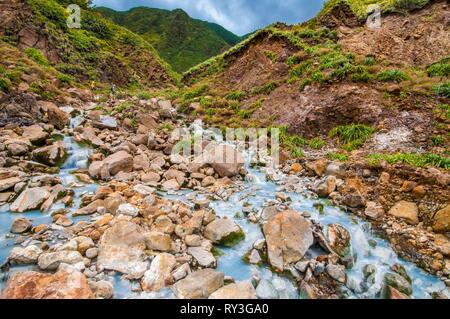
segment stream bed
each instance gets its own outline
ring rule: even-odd
[[[291,200],[289,207],[296,211],[309,213],[311,219],[324,225],[324,232],[328,224],[340,224],[350,232],[353,255],[355,260],[352,268],[347,271],[347,287],[343,293],[349,298],[378,298],[385,274],[393,264],[399,263],[404,266],[412,280],[413,298],[431,298],[430,292],[440,292],[449,295],[448,290],[445,285],[439,278],[427,273],[415,265],[398,257],[387,241],[375,235],[369,223],[331,204],[326,200],[320,199],[300,185],[309,181],[298,178],[299,192],[284,192]],[[226,216],[237,222],[245,232],[245,239],[232,248],[218,247],[221,253],[217,258],[217,270],[222,272],[238,281],[250,280],[255,276],[270,282],[276,291],[276,297],[284,299],[295,299],[300,298],[296,283],[289,278],[275,274],[266,266],[250,265],[243,261],[243,257],[252,247],[255,241],[264,237],[260,225],[249,222],[242,213],[244,207],[260,212],[267,203],[275,200],[276,193],[283,189],[283,181],[290,177],[279,174],[279,182],[269,181],[263,169],[256,169],[246,165],[249,175],[246,180],[239,185],[241,190],[231,195],[228,200],[211,201],[210,206],[218,216]],[[86,185],[78,182],[71,172],[76,169],[86,168],[91,149],[78,145],[72,137],[68,136],[62,140],[69,155],[58,176],[62,179],[64,186],[75,190],[74,205],[69,209],[72,213],[78,208],[83,194],[96,192],[97,184]],[[52,223],[51,212],[45,213],[34,211],[20,214],[9,212],[7,204],[0,208],[0,265],[5,262],[9,252],[15,244],[17,238],[10,234],[11,223],[18,217],[24,217],[30,219],[34,225]],[[114,283],[115,298],[175,298],[170,289],[164,289],[158,293],[149,294],[132,292],[133,283],[120,278],[120,274],[108,278]],[[182,190],[175,193],[161,193],[166,199],[182,201],[193,206],[193,199],[203,196],[207,198],[208,194],[200,194],[191,190]],[[369,264],[377,269],[374,284],[368,287],[364,283],[363,268]],[[10,274],[17,271],[35,269],[36,266],[11,267]],[[62,203],[56,202],[50,211],[65,207]],[[72,120],[72,128],[78,126],[80,122],[79,117]],[[90,220],[90,216],[71,218],[75,222],[84,219]],[[317,208],[317,202],[324,206],[320,212]],[[5,281],[0,279],[0,288],[4,287]],[[311,248],[310,256],[314,257],[314,252]]]

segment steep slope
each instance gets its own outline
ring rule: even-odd
[[[100,7],[95,9],[116,24],[123,26],[136,33],[141,35],[156,48],[162,57],[177,71],[182,72],[195,65],[207,59],[220,53],[239,42],[242,39],[219,25],[191,18],[187,13],[180,9],[170,11],[166,10],[143,7],[134,8],[125,12],[118,12],[108,8]]]
[[[358,124],[365,126],[372,136],[367,142],[347,148],[370,152],[411,152],[427,150],[439,153],[443,158],[448,156],[449,63],[450,43],[449,5],[444,1],[432,1],[421,10],[415,9],[407,14],[388,7],[387,11],[395,11],[384,15],[381,30],[369,30],[350,4],[354,1],[333,1],[334,7],[327,5],[319,17],[301,25],[289,26],[280,24],[271,26],[259,31],[237,46],[222,55],[209,60],[185,73],[183,82],[203,90],[196,99],[182,99],[182,104],[203,115],[204,119],[214,124],[240,126],[284,126],[290,134],[300,135],[299,144],[291,147],[299,156],[301,148],[309,148],[308,140],[315,140],[314,147],[321,149],[332,148],[341,144],[335,135],[338,128]],[[202,108],[191,105],[193,101],[203,102]],[[205,101],[204,96],[215,95],[214,100]],[[448,158],[444,160],[446,167],[450,166]],[[330,21],[334,22],[335,27],[330,26]]]
[[[82,21],[80,29],[69,29],[66,23],[68,14],[65,10],[68,1],[62,0],[13,0],[0,4],[0,35],[2,40],[18,48],[38,60],[41,55],[46,59],[40,62],[53,66],[62,74],[71,80],[104,82],[109,84],[114,83],[120,86],[139,85],[156,88],[160,88],[175,84],[175,74],[168,65],[163,62],[151,45],[135,34],[102,18],[99,14],[86,7],[82,9],[81,16]]]

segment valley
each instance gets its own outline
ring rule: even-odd
[[[382,25],[374,31],[367,26],[365,7],[378,1],[330,0],[315,19],[295,25],[274,23],[242,39],[226,39],[209,29],[215,38],[210,55],[184,61],[170,58],[171,32],[143,30],[140,25],[152,16],[145,8],[133,9],[126,14],[82,6],[82,29],[66,29],[65,0],[14,0],[0,4],[0,297],[7,299],[446,299],[450,296],[450,167],[449,146],[450,4],[446,1],[391,0],[382,2]],[[252,149],[249,139],[226,140],[227,129],[246,129],[269,128],[269,139],[279,139],[279,148],[269,143],[270,153]],[[181,12],[160,12],[165,23]],[[214,311],[194,306],[184,309],[190,313]],[[279,164],[268,154],[279,151]],[[199,162],[195,156],[198,145],[202,156]],[[179,33],[182,43],[189,36]]]

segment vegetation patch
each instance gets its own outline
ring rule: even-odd
[[[378,165],[383,159],[390,164],[403,163],[416,167],[422,167],[433,166],[438,168],[442,168],[446,170],[450,170],[450,158],[441,156],[436,154],[428,153],[419,154],[415,153],[398,153],[394,154],[372,154],[368,156],[369,162],[374,165]]]
[[[437,76],[443,77],[447,77],[450,76],[450,57],[446,57],[438,62],[431,64],[427,69],[428,75],[432,77]]]
[[[378,74],[377,77],[378,80],[384,82],[398,82],[398,83],[409,79],[409,76],[402,71],[400,70],[387,70]]]
[[[333,129],[329,133],[329,137],[337,137],[342,145],[342,148],[349,151],[356,149],[362,146],[366,141],[375,131],[375,129],[367,125],[361,124],[351,124],[349,125],[339,126]]]

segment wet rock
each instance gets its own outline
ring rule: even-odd
[[[384,214],[384,210],[382,206],[381,205],[377,205],[377,203],[373,202],[367,202],[365,211],[364,212],[365,216],[373,220],[377,220],[381,218]]]
[[[88,205],[74,212],[73,215],[74,217],[81,216],[91,215],[97,212],[97,210],[105,205],[104,201],[100,199],[99,199],[92,202]]]
[[[302,259],[305,254],[312,245],[314,241],[310,222],[304,218],[297,212],[288,210],[280,213],[271,218],[263,227],[263,231],[265,236],[268,252],[268,259],[270,264],[278,271],[283,271],[285,266],[292,263],[295,263]]]
[[[29,220],[25,218],[18,218],[14,220],[11,226],[11,233],[18,234],[20,234],[28,232],[32,227],[32,222]]]
[[[328,176],[325,182],[321,184],[317,187],[316,192],[320,197],[328,197],[331,193],[335,191],[336,187],[336,183],[337,181],[335,176]]]
[[[437,234],[436,233],[434,245],[435,243],[435,245],[442,254],[446,256],[450,256],[450,241],[445,235]]]
[[[160,175],[154,172],[148,172],[150,173],[143,174],[141,177],[141,181],[145,183],[159,182],[161,179]]]
[[[325,159],[321,159],[319,160],[314,162],[310,162],[306,164],[306,166],[309,170],[313,171],[316,175],[320,177],[323,176],[328,164],[328,161]]]
[[[350,234],[343,226],[336,224],[330,224],[328,227],[328,236],[329,244],[333,251],[339,255],[339,256],[344,257],[348,256],[351,252],[350,251],[350,242],[351,238]]]
[[[172,276],[174,280],[174,281],[178,281],[184,278],[192,272],[188,263],[185,263],[176,269],[172,272]]]
[[[265,279],[262,279],[259,283],[256,288],[256,294],[259,299],[268,299],[266,300],[275,299],[279,299],[279,295],[278,292],[271,282]]]
[[[104,160],[100,162],[94,162],[90,165],[89,170],[90,175],[94,178],[102,177],[102,179],[106,179],[110,176],[114,176],[120,172],[131,172],[133,168],[133,157],[128,153],[124,151],[120,151],[109,156]]]
[[[45,141],[49,136],[49,134],[43,130],[41,126],[37,125],[34,125],[26,127],[25,126],[22,136],[27,139],[33,144],[36,145],[40,145],[45,142]]]
[[[50,193],[46,187],[37,187],[35,188],[29,188],[23,191],[10,207],[10,211],[20,213],[32,210],[39,208],[42,203],[48,198],[50,197]]]
[[[259,253],[256,249],[252,249],[249,254],[248,257],[248,262],[251,264],[257,265],[261,263],[262,261],[261,257]]]
[[[225,286],[216,291],[210,295],[209,299],[235,300],[238,299],[257,299],[255,288],[253,286],[250,281],[245,281],[238,283],[233,283]]]
[[[303,280],[300,285],[299,288],[300,291],[300,295],[302,299],[306,299],[313,300],[318,298],[316,293],[312,287],[304,280]]]
[[[48,123],[54,125],[57,129],[61,130],[70,123],[70,116],[65,112],[56,106],[54,103],[45,101],[39,101],[38,104],[40,108],[47,116]]]
[[[99,254],[97,260],[97,266],[100,270],[102,269],[113,270],[121,273],[130,275],[136,278],[140,278],[147,269],[147,264],[144,260],[145,240],[142,234],[142,229],[137,225],[131,222],[125,221],[118,221],[111,227],[106,230],[100,239],[99,248]]]
[[[212,145],[203,153],[203,160],[205,164],[210,164],[219,175],[221,177],[230,177],[238,175],[240,170],[244,166],[245,161],[242,155],[237,151],[235,147],[228,145]]]
[[[60,270],[54,274],[40,273],[32,271],[14,273],[8,281],[6,287],[1,294],[1,298],[8,299],[93,299],[94,295],[88,284],[86,277],[78,271],[66,268]]]
[[[5,142],[6,148],[7,149],[9,154],[13,156],[21,156],[27,154],[31,146],[31,144],[27,141],[29,140],[20,140],[17,139],[13,140],[8,140]]]
[[[89,283],[90,287],[92,290],[96,298],[103,299],[111,299],[114,295],[114,289],[113,284],[107,281],[103,280],[101,280],[101,281]]]
[[[215,267],[216,263],[216,260],[211,252],[201,247],[189,247],[188,250],[188,254],[189,254],[194,257],[199,266],[207,268],[211,268]]]
[[[73,265],[83,261],[82,255],[77,251],[60,251],[56,252],[45,253],[41,254],[38,259],[38,265],[40,269],[45,270],[54,270],[58,269],[59,265],[64,263],[65,264]]]
[[[347,279],[346,276],[346,272],[344,267],[342,266],[335,265],[331,264],[328,264],[326,267],[326,271],[330,277],[334,279],[340,283],[345,284]]]
[[[220,219],[217,219],[206,226],[204,233],[204,237],[208,239],[217,244],[221,244],[227,246],[234,246],[238,242],[244,238],[245,236],[241,228],[232,220],[228,218],[224,218]]]
[[[98,248],[90,248],[86,250],[85,254],[87,258],[92,259],[96,258],[98,256],[98,252],[99,252]]]
[[[128,215],[126,216],[137,217],[139,214],[139,209],[133,205],[127,203],[125,204],[120,204],[117,210],[117,214]]]
[[[384,277],[384,282],[385,286],[389,287],[389,286],[394,288],[404,294],[408,296],[412,294],[412,288],[411,283],[402,276],[396,273],[386,273]]]
[[[42,251],[38,246],[34,245],[31,245],[24,248],[20,247],[14,247],[10,252],[8,258],[9,260],[18,264],[33,264],[37,263],[38,258],[42,252]]]
[[[162,232],[163,233],[171,234],[175,231],[175,226],[170,218],[166,215],[162,215],[157,217],[152,227],[152,231]]]
[[[148,233],[147,233],[143,236],[145,236],[145,241],[147,249],[152,250],[164,252],[168,252],[173,250],[173,242],[170,235],[164,233],[153,231]]]
[[[3,179],[0,179],[0,192],[2,192],[6,190],[14,188],[16,184],[21,183],[22,179],[19,177],[16,176],[7,178]]]
[[[412,299],[409,296],[390,286],[387,286],[386,289],[386,296],[384,296],[388,299],[399,300],[408,299]]]
[[[142,279],[141,284],[144,291],[158,291],[165,287],[171,276],[171,271],[175,268],[176,264],[176,260],[174,256],[170,254],[165,253],[157,255],[152,262],[149,270],[145,272],[144,276]]]
[[[436,213],[433,218],[433,223],[432,227],[435,232],[449,232],[450,230],[450,205],[447,205],[446,207]]]
[[[166,180],[176,180],[178,184],[178,185],[182,186],[184,184],[185,180],[185,173],[181,171],[173,169],[168,169],[164,174],[164,178],[165,176]]]
[[[105,129],[114,130],[118,127],[116,119],[113,117],[112,116],[100,115],[97,120],[96,120],[92,122],[92,126],[99,129]]]
[[[391,270],[400,275],[404,278],[410,283],[412,283],[412,280],[408,274],[406,270],[401,264],[397,263],[391,266]]]
[[[189,275],[175,284],[173,289],[177,297],[181,299],[205,299],[209,297],[212,293],[223,287],[224,283],[224,274],[210,269],[204,269],[195,272]]]
[[[344,178],[346,175],[346,171],[342,164],[335,163],[331,163],[327,166],[326,170],[326,174],[330,176],[334,176],[338,178]]]
[[[98,136],[97,130],[93,129],[95,128],[88,127],[84,127],[81,136],[82,140],[86,142],[95,147],[100,147],[104,145],[104,142]]]
[[[50,166],[59,166],[66,158],[67,154],[62,143],[61,142],[57,142],[52,145],[47,146],[39,148],[33,151],[33,159],[38,162]]]
[[[399,218],[403,219],[410,224],[415,225],[419,223],[418,215],[419,211],[417,206],[415,203],[404,201],[399,201],[401,202],[397,202],[389,211],[389,214],[397,218]]]
[[[172,179],[163,183],[162,186],[165,190],[169,191],[172,190],[179,190],[180,188],[180,186],[176,179]]]

